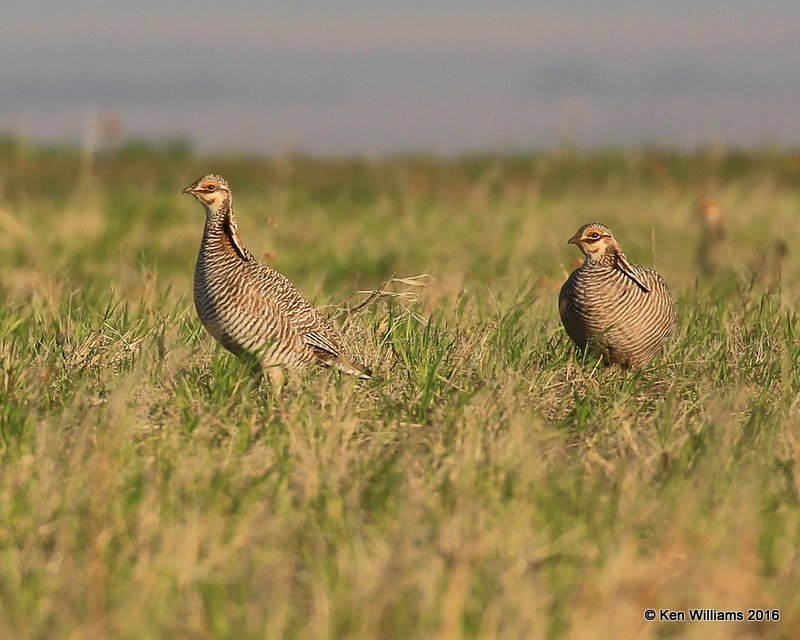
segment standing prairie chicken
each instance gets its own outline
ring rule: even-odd
[[[721,266],[726,262],[726,256],[724,255],[726,231],[726,227],[722,209],[714,199],[708,198],[702,198],[695,207],[695,214],[701,226],[700,231],[700,237],[697,248],[696,259],[699,266],[704,273],[709,275],[720,270]]]
[[[559,309],[561,319],[567,333],[580,349],[589,348],[601,354],[606,364],[618,364],[626,368],[642,368],[656,355],[673,332],[676,325],[676,311],[674,303],[661,276],[651,268],[630,263],[607,226],[600,223],[591,223],[583,226],[569,239],[568,244],[576,244],[585,256],[584,263],[571,274],[560,290]]]
[[[242,243],[232,205],[232,194],[225,179],[217,175],[206,175],[182,191],[193,196],[204,205],[206,220],[194,276],[194,300],[197,313],[208,332],[227,349],[236,355],[249,357],[267,371],[271,381],[279,387],[283,368],[299,371],[311,364],[327,366],[367,379],[372,374],[369,370],[351,360],[344,349],[341,335],[298,291],[288,279],[271,267],[259,263]]]

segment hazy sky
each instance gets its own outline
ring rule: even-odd
[[[800,1],[687,0],[578,2],[574,0],[475,2],[468,0],[381,2],[310,0],[280,3],[141,0],[137,3],[83,1],[6,3],[0,22],[0,130],[45,139],[82,138],[92,114],[114,114],[126,133],[158,138],[183,134],[203,149],[244,147],[277,152],[291,145],[317,153],[386,152],[419,149],[443,152],[556,146],[566,127],[578,145],[661,143],[692,145],[714,140],[747,145],[768,139],[789,145],[800,145]]]

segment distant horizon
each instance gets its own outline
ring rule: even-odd
[[[768,138],[747,144],[734,144],[719,140],[711,140],[694,144],[678,145],[648,141],[624,143],[586,144],[557,144],[549,146],[487,147],[462,148],[450,151],[439,151],[422,147],[389,150],[378,152],[346,151],[317,151],[292,144],[283,148],[265,149],[242,147],[205,147],[180,134],[160,136],[135,135],[125,136],[112,143],[89,142],[86,137],[66,136],[59,138],[37,138],[12,131],[0,131],[0,141],[21,142],[43,150],[69,149],[79,153],[91,149],[93,153],[117,152],[128,146],[140,144],[150,147],[154,150],[166,150],[169,146],[184,147],[188,153],[202,156],[225,155],[242,155],[262,158],[292,156],[326,159],[349,158],[396,158],[409,157],[466,158],[480,156],[518,156],[545,154],[599,154],[613,152],[631,152],[653,150],[666,153],[689,154],[707,152],[727,152],[757,153],[778,149],[782,152],[800,152],[800,143],[788,144]]]
[[[554,149],[568,141],[576,148],[663,146],[691,148],[712,143],[744,148],[771,142],[788,147],[800,144],[800,3],[781,0],[756,5],[740,0],[677,1],[646,4],[613,0],[600,7],[573,0],[544,0],[534,6],[520,0],[499,0],[490,6],[475,0],[443,0],[434,6],[417,0],[402,3],[380,0],[368,6],[348,0],[334,6],[315,0],[274,7],[233,0],[221,11],[218,4],[182,0],[166,5],[150,0],[131,6],[80,0],[67,6],[18,3],[7,8],[0,26],[0,85],[3,91],[0,130],[39,141],[84,140],[91,117],[115,117],[121,137],[184,138],[201,150],[241,150],[272,154],[294,147],[315,155],[387,155],[417,150],[447,156],[475,149]]]

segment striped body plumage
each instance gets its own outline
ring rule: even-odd
[[[632,368],[642,368],[657,354],[674,331],[676,324],[676,309],[665,283],[658,273],[647,267],[629,263],[607,226],[597,223],[590,223],[582,227],[568,242],[578,246],[585,255],[584,264],[574,271],[561,288],[559,302],[560,317],[567,333],[580,349],[589,348],[601,354],[605,362]]]
[[[236,355],[253,357],[263,368],[282,367],[299,371],[311,364],[330,366],[363,378],[370,378],[369,370],[351,360],[344,350],[342,338],[326,318],[303,297],[287,278],[272,268],[256,261],[254,257],[242,244],[232,206],[231,193],[223,177],[208,174],[183,190],[196,197],[206,208],[206,221],[196,265],[194,283],[194,302],[199,317],[209,333],[227,349]]]

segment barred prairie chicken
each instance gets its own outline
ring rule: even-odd
[[[298,371],[311,364],[328,366],[365,379],[371,376],[370,370],[351,360],[344,349],[342,337],[326,318],[303,297],[287,278],[273,268],[259,263],[242,243],[232,205],[232,194],[225,179],[217,175],[206,175],[182,191],[193,196],[205,207],[206,220],[195,271],[194,284],[194,300],[197,313],[208,332],[227,349],[238,356],[246,356],[266,370],[272,383],[279,388],[283,377],[282,368]]]
[[[559,296],[559,310],[561,319],[567,333],[580,349],[589,348],[601,354],[606,364],[618,364],[626,368],[642,368],[656,355],[674,331],[676,324],[676,311],[674,303],[661,276],[650,268],[630,263],[614,238],[609,228],[601,223],[591,223],[583,226],[569,239],[568,244],[576,244],[585,256],[584,263],[572,273],[562,287]]]

